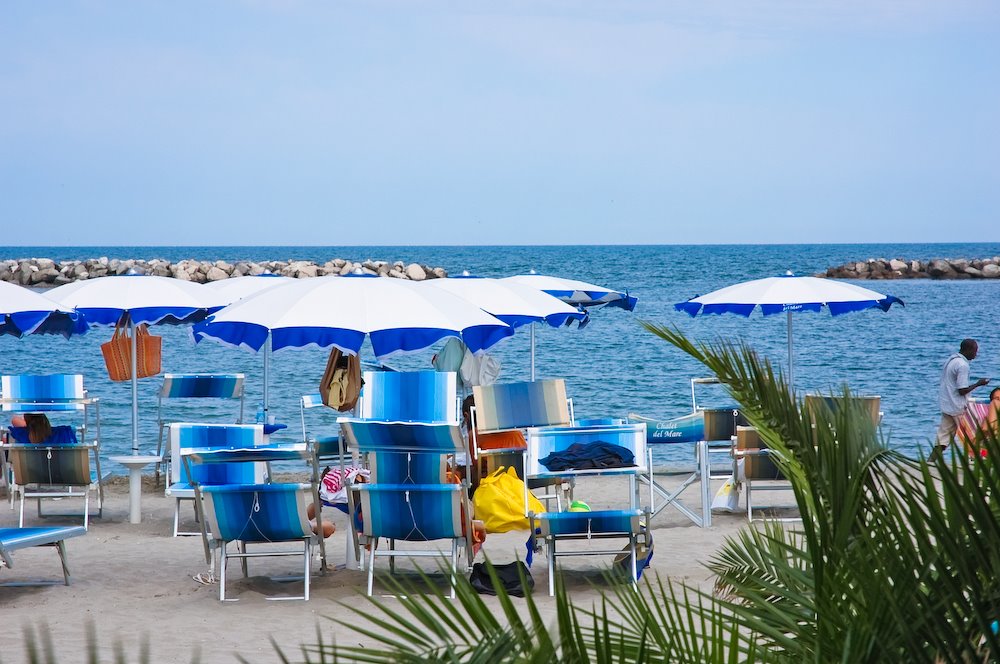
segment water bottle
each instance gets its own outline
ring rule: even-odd
[[[255,420],[257,424],[265,424],[265,411],[264,406],[262,401],[258,406],[258,408],[256,412],[256,416]]]

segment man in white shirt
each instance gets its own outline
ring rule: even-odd
[[[981,378],[973,384],[969,384],[969,362],[977,357],[979,344],[973,339],[965,339],[961,342],[959,351],[948,358],[943,368],[939,392],[940,407],[942,414],[936,438],[936,445],[929,458],[933,459],[940,455],[952,442],[958,427],[958,421],[964,412],[968,401],[968,396],[975,388],[989,384],[989,379]]]

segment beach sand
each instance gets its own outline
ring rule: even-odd
[[[88,534],[66,541],[72,585],[0,588],[0,613],[7,637],[0,658],[5,663],[27,661],[21,630],[26,627],[49,631],[58,662],[85,661],[88,625],[94,626],[106,662],[120,643],[128,661],[139,661],[140,643],[148,642],[152,663],[189,662],[197,655],[201,662],[235,662],[235,652],[252,662],[278,662],[271,638],[281,646],[292,661],[300,660],[299,645],[317,643],[317,628],[326,642],[363,643],[365,639],[335,621],[360,622],[347,606],[364,607],[365,573],[344,569],[313,575],[310,601],[266,601],[265,594],[300,594],[302,581],[283,583],[266,578],[296,572],[302,559],[276,558],[250,561],[250,579],[243,578],[237,565],[230,569],[227,593],[240,601],[220,603],[217,585],[201,585],[191,577],[206,570],[201,537],[171,537],[173,502],[147,478],[142,499],[142,524],[128,524],[128,492],[126,479],[117,476],[108,483],[103,518],[93,518]],[[747,525],[744,514],[715,514],[711,528],[701,529],[670,507],[653,519],[654,553],[650,572],[710,589],[712,577],[704,565],[728,537]],[[570,594],[577,605],[589,607],[605,583],[599,572],[610,564],[610,557],[585,556],[559,559]],[[41,579],[61,580],[58,556],[51,547],[16,551],[13,569],[0,570],[1,582]],[[483,550],[499,564],[525,555],[526,532],[490,534]],[[531,569],[536,585],[534,597],[545,617],[555,621],[554,600],[547,596],[548,577],[545,556],[539,556]],[[613,479],[593,478],[576,492],[597,510],[602,506],[599,497],[620,492]],[[333,514],[339,531],[326,541],[330,563],[344,563],[346,522],[344,515]],[[375,592],[386,603],[396,602],[377,580],[388,572],[385,559],[378,561]],[[80,522],[63,518],[38,520],[29,504],[26,525]],[[0,504],[0,526],[16,526],[16,512]],[[768,503],[786,505],[793,503],[790,492],[769,492]],[[678,476],[658,476],[656,480],[669,489],[682,481]],[[696,485],[684,493],[690,506],[696,495]],[[409,561],[401,561],[400,569],[413,569]],[[427,559],[421,561],[426,569],[434,567]],[[192,514],[189,502],[182,514]]]

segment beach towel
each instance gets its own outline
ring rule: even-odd
[[[587,469],[617,468],[634,466],[634,454],[626,448],[602,441],[595,441],[590,443],[574,443],[564,450],[554,452],[539,460],[540,464],[544,466],[550,471],[580,470]]]

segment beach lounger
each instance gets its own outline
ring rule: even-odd
[[[18,550],[27,548],[43,546],[50,546],[56,549],[60,559],[65,586],[70,584],[70,573],[67,565],[64,541],[69,538],[84,535],[87,530],[82,527],[54,527],[0,528],[0,567],[13,568],[13,553]],[[4,586],[19,585],[47,585],[55,582],[4,582]]]
[[[353,515],[360,506],[361,527],[352,518],[352,530],[357,541],[368,546],[368,567],[367,595],[372,595],[376,558],[389,557],[391,573],[395,571],[395,557],[440,556],[440,551],[424,549],[397,550],[397,542],[451,540],[452,598],[460,552],[465,549],[467,563],[472,565],[472,538],[471,505],[468,499],[468,482],[453,483],[446,480],[446,458],[465,452],[465,444],[458,423],[435,423],[367,421],[355,418],[341,418],[342,440],[346,452],[359,454],[371,472],[368,483],[348,485],[349,510]],[[379,547],[379,539],[388,539],[388,547]]]
[[[54,421],[63,414],[73,417],[72,425],[77,429],[79,440],[88,441],[93,432],[93,441],[99,448],[101,439],[99,399],[88,394],[81,374],[22,374],[0,376],[0,412],[13,413],[24,413],[39,412],[47,415]],[[12,510],[15,502],[16,488],[10,485],[12,480],[9,467],[6,463],[6,456],[0,451],[0,463],[3,467],[3,481],[9,485]]]
[[[230,374],[218,374],[196,373],[189,374],[169,373],[163,375],[163,380],[158,396],[157,422],[158,426],[157,455],[165,455],[162,462],[156,464],[155,471],[156,481],[158,485],[162,464],[169,464],[171,450],[168,445],[164,450],[166,430],[171,421],[192,421],[191,413],[183,417],[177,416],[181,405],[191,405],[190,400],[216,399],[229,402],[238,401],[238,409],[222,408],[225,414],[220,416],[231,421],[219,422],[242,424],[245,405],[244,385],[246,376],[242,373]],[[202,401],[198,401],[197,421],[211,421],[219,408],[210,406]],[[206,419],[207,412],[213,416]]]
[[[24,527],[24,509],[26,500],[36,500],[38,517],[65,516],[82,516],[84,529],[89,528],[90,506],[90,491],[97,494],[98,516],[103,516],[103,487],[101,482],[99,450],[97,444],[44,445],[46,444],[29,444],[4,445],[13,479],[12,489],[19,506],[18,526]],[[82,514],[42,513],[42,500],[68,498],[84,499]],[[93,470],[90,464],[93,458]]]
[[[559,549],[559,543],[568,540],[591,542],[618,539],[627,541],[627,577],[636,585],[644,563],[639,560],[648,560],[651,543],[649,531],[650,508],[653,498],[651,489],[648,495],[649,504],[642,508],[640,498],[641,478],[649,474],[651,459],[646,443],[646,424],[632,424],[534,428],[528,428],[524,467],[526,480],[552,481],[601,476],[619,477],[627,485],[619,501],[620,507],[591,511],[559,511],[536,514],[530,511],[526,514],[531,528],[530,551],[537,551],[539,538],[544,543],[549,569],[549,594],[553,596],[555,588],[556,558],[569,556],[622,555],[623,549]],[[602,464],[610,459],[603,454],[606,450],[623,456],[623,464],[608,468]],[[611,496],[607,494],[598,497],[603,502],[608,502]],[[526,486],[524,505],[529,505]],[[602,457],[590,454],[602,450]],[[588,467],[600,460],[598,467]]]
[[[164,492],[175,499],[173,527],[173,536],[184,535],[199,535],[201,532],[181,532],[179,528],[181,500],[195,501],[195,491],[182,458],[183,452],[195,449],[244,448],[257,447],[263,444],[263,425],[234,425],[187,423],[171,423],[168,428],[171,449],[170,472],[170,482]],[[229,464],[216,464],[197,469],[193,479],[203,485],[244,484],[258,484],[264,481],[265,463],[246,464],[234,462]]]

